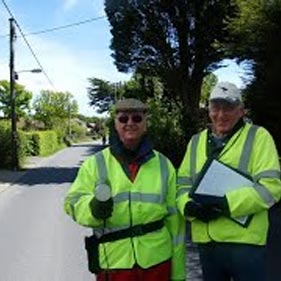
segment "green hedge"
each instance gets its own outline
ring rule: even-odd
[[[56,132],[54,131],[48,130],[50,131],[36,131],[32,133],[32,142],[31,155],[47,156],[50,155],[56,151],[60,148],[60,146],[58,142],[58,138]]]
[[[11,127],[10,123],[7,121],[1,120],[0,125],[0,167],[3,168],[7,168],[11,167],[11,131],[10,127]]]
[[[29,132],[19,131],[19,135],[21,151],[22,151],[24,156],[32,156],[37,155],[34,146],[35,146],[34,142],[34,138],[33,137],[34,133],[33,132]]]
[[[21,168],[25,160],[26,156],[47,156],[52,154],[62,148],[63,144],[59,143],[57,133],[54,131],[39,131],[27,132],[18,130],[18,154],[19,164]],[[8,169],[12,167],[12,156],[11,133],[11,126],[10,122],[5,120],[1,120],[0,123],[0,168],[4,169]]]

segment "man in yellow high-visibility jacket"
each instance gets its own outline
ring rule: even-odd
[[[166,281],[185,281],[185,222],[183,217],[176,208],[176,175],[175,170],[170,161],[162,154],[152,149],[146,134],[147,106],[137,99],[125,99],[117,102],[115,107],[116,111],[114,135],[110,139],[110,146],[90,157],[83,163],[75,180],[65,198],[65,210],[77,223],[94,229],[94,236],[86,239],[86,247],[88,251],[90,272],[96,273],[98,281],[110,280],[115,281],[153,281],[157,280]]]
[[[265,258],[268,224],[268,209],[280,199],[281,193],[280,170],[277,151],[272,137],[266,129],[244,122],[245,111],[240,91],[233,83],[221,82],[216,85],[210,96],[209,103],[209,115],[211,122],[211,127],[193,136],[188,145],[186,153],[178,172],[178,179],[177,204],[180,211],[191,223],[191,233],[192,241],[198,244],[199,253],[203,272],[204,281],[266,281]],[[208,165],[215,159],[240,172],[250,178],[253,184],[240,186],[232,190],[228,189],[228,180],[224,178],[217,178],[219,190],[228,190],[216,197],[212,192],[203,194],[195,191],[198,180],[203,177]],[[241,217],[249,217],[248,223],[242,225],[236,220]],[[204,182],[207,190],[208,190],[208,183]]]

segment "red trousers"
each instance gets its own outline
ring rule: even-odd
[[[167,281],[171,280],[171,263],[172,262],[169,261],[162,263],[147,269],[143,269],[138,266],[135,266],[131,269],[110,270],[101,272],[97,276],[97,281]]]

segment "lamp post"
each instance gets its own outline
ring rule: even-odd
[[[15,102],[15,89],[14,91],[15,81],[14,60],[14,42],[16,37],[15,35],[15,31],[14,20],[15,19],[11,18],[9,19],[10,23],[10,95],[11,117],[11,151],[12,169],[16,171],[17,171],[19,167],[18,154],[18,146],[17,131],[16,123]]]
[[[19,76],[18,77],[18,73],[26,72],[35,73],[41,73],[42,71],[42,69],[38,68],[33,68],[35,69],[26,70],[14,71],[14,79],[17,80],[18,80]]]
[[[18,73],[25,72],[38,73],[42,72],[42,70],[37,68],[35,69],[27,70],[23,70],[16,72],[14,69],[14,43],[16,36],[15,31],[14,20],[15,19],[11,18],[9,19],[10,23],[10,77],[10,98],[11,120],[11,156],[12,168],[15,172],[19,169],[18,146],[17,124],[16,107],[16,99],[15,86],[15,82],[18,78]]]

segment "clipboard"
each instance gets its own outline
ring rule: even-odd
[[[242,186],[253,186],[254,182],[245,175],[231,167],[230,167],[219,161],[215,159],[211,159],[211,161],[207,161],[198,177],[197,178],[190,192],[191,197],[196,194],[209,195],[223,197],[227,191],[231,191],[239,188]],[[247,216],[232,218],[231,219],[239,224],[244,227],[247,227],[250,221],[253,216]]]

